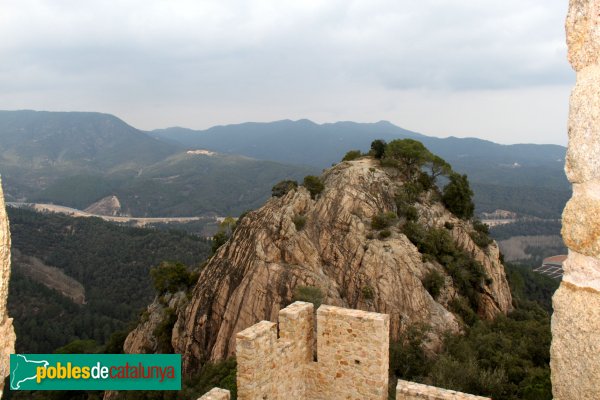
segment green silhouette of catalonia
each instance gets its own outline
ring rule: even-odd
[[[21,385],[25,382],[36,379],[37,368],[41,366],[46,367],[50,364],[45,360],[31,360],[23,355],[14,355],[11,363],[10,386],[12,390],[17,390],[21,389]]]

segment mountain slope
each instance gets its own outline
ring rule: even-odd
[[[342,122],[320,125],[305,119],[297,121],[286,120],[269,123],[247,123],[213,127],[204,131],[198,131],[182,128],[170,128],[150,132],[153,136],[189,147],[205,148],[231,154],[240,154],[255,158],[297,164],[306,164],[322,168],[340,160],[348,149],[365,147],[371,143],[370,135],[375,134],[374,138],[392,139],[400,136],[422,139],[422,135],[402,129],[384,121],[373,124],[359,124],[351,122]]]
[[[116,196],[122,204],[123,212],[134,216],[195,216],[209,213],[223,215],[238,214],[247,209],[259,206],[269,196],[272,185],[283,179],[301,179],[306,175],[314,173],[316,168],[295,166],[274,162],[256,160],[240,156],[194,152],[182,152],[180,146],[158,140],[110,115],[97,113],[76,113],[21,111],[0,111],[0,172],[5,180],[7,197],[11,201],[48,202],[83,209],[106,197]]]
[[[116,196],[121,204],[122,212],[127,215],[142,217],[196,216],[206,214],[229,215],[237,215],[246,210],[257,207],[269,197],[272,185],[282,180],[287,179],[301,180],[304,176],[316,173],[317,168],[288,165],[275,162],[258,160],[240,156],[217,154],[192,154],[183,152],[174,155],[157,163],[142,167],[136,175],[123,177],[117,173],[101,175],[76,175],[59,178],[42,190],[32,193],[28,198],[31,202],[52,203],[80,209],[84,209],[101,199],[110,196]]]
[[[156,162],[177,151],[178,147],[158,140],[128,125],[119,119],[109,114],[91,113],[21,111],[0,111],[0,159],[3,164],[10,164],[35,169],[48,167],[62,169],[78,167],[103,171],[121,168],[134,168]]]
[[[122,227],[94,218],[77,218],[56,214],[42,214],[27,210],[8,208],[13,243],[13,273],[11,277],[8,305],[18,334],[17,351],[25,353],[49,353],[75,339],[93,339],[100,343],[105,342],[113,332],[125,328],[129,322],[135,319],[139,310],[150,302],[154,294],[148,270],[163,261],[181,261],[194,268],[209,255],[210,243],[196,236],[181,233]],[[61,292],[48,288],[47,282],[39,279],[40,270],[39,265],[29,265],[33,257],[41,263],[56,268],[70,278],[79,282],[85,290],[85,304],[79,304]]]
[[[0,111],[0,172],[6,180],[8,199],[26,199],[62,179],[78,175],[97,177],[107,173],[118,171],[121,176],[135,174],[140,167],[154,163],[180,150],[178,146],[160,141],[128,125],[121,120],[111,115],[96,113],[17,111]]]
[[[218,154],[210,155],[181,153],[143,169],[138,175],[114,191],[127,213],[138,216],[190,216],[211,213],[219,215],[238,215],[244,211],[258,207],[270,196],[271,186],[284,179],[302,180],[304,176],[315,173],[317,168],[293,166],[274,162],[257,160],[238,156]]]

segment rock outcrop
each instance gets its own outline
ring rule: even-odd
[[[124,343],[124,349],[125,353],[134,354],[152,353],[161,352],[156,336],[156,332],[159,327],[167,322],[167,319],[174,317],[173,313],[177,310],[182,308],[188,302],[184,292],[178,292],[174,294],[168,294],[156,298],[143,314],[140,322],[136,328],[129,333]]]
[[[15,344],[16,338],[12,322],[12,318],[8,317],[7,303],[8,293],[8,287],[10,278],[11,252],[10,253],[11,244],[8,218],[6,211],[1,182],[0,179],[0,398],[2,395],[4,380],[9,375],[9,355],[15,351]]]
[[[312,287],[322,293],[324,304],[346,307],[389,314],[392,340],[411,325],[424,324],[431,326],[431,343],[436,343],[444,332],[461,332],[460,319],[449,310],[448,303],[457,296],[457,289],[441,265],[434,261],[425,261],[417,249],[399,229],[392,229],[390,237],[384,239],[372,238],[371,218],[379,213],[396,211],[395,194],[402,183],[391,170],[385,170],[372,158],[338,164],[324,173],[325,190],[315,201],[303,186],[279,198],[272,198],[262,207],[243,218],[229,241],[223,245],[203,269],[188,305],[178,310],[178,318],[173,331],[172,343],[176,353],[182,353],[184,373],[190,373],[203,361],[223,359],[235,353],[235,334],[262,320],[276,320],[279,311],[292,302],[300,287]],[[481,262],[489,279],[480,296],[479,315],[489,318],[510,311],[512,299],[495,243],[482,250],[470,238],[471,224],[454,217],[438,202],[425,200],[418,206],[419,224],[442,228],[446,222],[453,224],[452,235],[457,244]],[[422,281],[431,270],[438,270],[445,278],[445,284],[436,301],[423,286]]]
[[[123,216],[122,211],[121,204],[117,196],[113,195],[103,198],[87,207],[84,211],[90,214],[96,215],[109,216]]]

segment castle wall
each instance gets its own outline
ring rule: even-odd
[[[580,400],[600,398],[600,200],[600,0],[571,0],[566,24],[567,40],[569,47],[569,61],[577,73],[577,82],[570,99],[569,140],[565,170],[568,178],[573,184],[573,196],[563,212],[563,238],[569,249],[569,255],[563,266],[564,272],[563,280],[553,299],[551,365],[554,400]]]

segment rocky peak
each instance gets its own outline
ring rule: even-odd
[[[445,332],[459,333],[464,323],[458,315],[451,312],[449,304],[459,296],[460,290],[438,262],[424,256],[401,230],[402,221],[388,229],[385,235],[380,235],[371,228],[372,218],[377,215],[396,212],[395,194],[404,185],[394,168],[381,168],[379,161],[367,157],[354,161],[341,163],[323,173],[324,191],[314,199],[306,188],[299,187],[278,198],[273,196],[262,208],[251,212],[240,221],[229,241],[222,246],[202,270],[189,302],[178,310],[178,317],[173,330],[172,342],[175,352],[183,355],[184,373],[191,373],[205,360],[218,360],[233,355],[235,347],[235,334],[261,320],[276,320],[279,311],[294,300],[306,300],[310,296],[314,302],[390,314],[392,340],[396,340],[402,331],[415,324],[429,325],[431,343],[435,346]],[[453,227],[448,230],[456,245],[480,262],[484,269],[487,279],[479,294],[477,313],[487,319],[511,309],[511,296],[495,242],[481,250],[468,235],[473,229],[472,225],[453,216],[431,195],[426,195],[416,207],[419,225],[434,228]],[[444,278],[440,292],[434,299],[422,282],[434,269]]]

